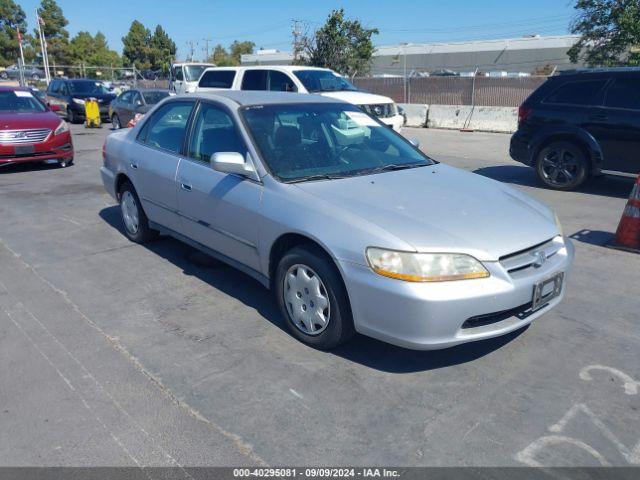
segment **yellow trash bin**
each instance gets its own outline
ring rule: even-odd
[[[85,116],[86,120],[85,125],[86,128],[101,128],[101,121],[98,101],[94,98],[87,98],[85,101]]]

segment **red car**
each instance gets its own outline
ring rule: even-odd
[[[0,87],[0,165],[27,162],[41,162],[59,164],[62,168],[73,164],[74,151],[69,125],[57,115],[28,89],[16,87]]]

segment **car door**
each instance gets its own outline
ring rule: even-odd
[[[185,93],[184,92],[184,77],[183,66],[178,66],[180,67],[176,67],[175,75],[175,79],[173,83],[174,89],[177,94]]]
[[[286,74],[280,71],[276,70],[270,70],[269,73],[268,90],[272,91],[295,92],[297,91],[294,81]]]
[[[605,93],[604,105],[594,110],[591,119],[591,131],[601,147],[603,154],[603,170],[637,175],[640,171],[640,76],[620,76],[612,80],[608,86]]]
[[[129,164],[135,187],[145,212],[150,220],[176,231],[180,231],[181,222],[178,212],[176,176],[181,158],[188,123],[195,104],[194,100],[181,100],[167,103],[155,112],[144,124],[135,142],[131,146],[126,160]]]
[[[132,108],[131,100],[133,96],[133,91],[126,91],[120,95],[116,101],[116,112],[119,118],[120,122],[122,126],[126,126],[129,121],[132,117]]]
[[[247,148],[231,115],[223,106],[211,103],[201,103],[193,122],[186,159],[181,162],[178,169],[178,207],[183,220],[183,226],[186,236],[232,259],[242,263],[258,271],[260,267],[257,248],[259,219],[258,211],[260,204],[262,189],[262,184],[241,176],[219,172],[213,169],[209,162],[212,155],[217,152],[238,152],[247,157]]]

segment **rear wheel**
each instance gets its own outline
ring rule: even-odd
[[[37,74],[33,74],[31,77],[33,81],[38,81],[40,80],[40,76]]]
[[[132,184],[127,180],[119,190],[119,196],[121,215],[125,229],[125,234],[131,241],[142,244],[154,239],[158,236],[158,232],[149,227],[148,219],[142,207],[138,196]]]
[[[567,141],[555,141],[546,146],[539,152],[536,163],[536,171],[539,178],[545,185],[553,189],[566,191],[575,189],[582,185],[588,178],[589,174],[589,169],[586,156],[582,149],[575,144]]]
[[[348,297],[339,273],[331,258],[317,249],[309,246],[300,246],[292,249],[282,257],[277,267],[275,277],[275,292],[280,310],[289,331],[299,340],[313,347],[321,349],[332,349],[347,341],[355,333]]]

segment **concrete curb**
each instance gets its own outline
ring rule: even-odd
[[[412,127],[421,127],[426,126],[429,106],[425,104],[398,104],[398,106],[404,113],[406,119],[405,126]]]
[[[400,104],[407,116],[406,126],[425,126],[429,128],[454,129],[456,130],[465,129],[480,131],[506,133],[514,133],[517,129],[518,108],[512,107],[505,107],[458,105],[434,105],[412,104]],[[422,122],[426,111],[426,121]]]

